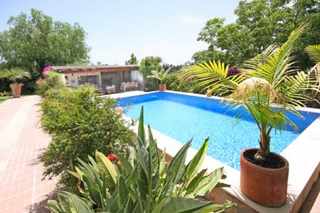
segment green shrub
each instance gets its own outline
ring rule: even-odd
[[[6,91],[2,91],[4,92],[0,92],[0,97],[3,97],[10,96],[10,93]]]
[[[0,103],[5,101],[6,100],[10,98],[7,96],[0,96]]]
[[[10,95],[10,93],[5,91],[1,92],[0,93],[0,103],[8,99]]]
[[[89,156],[89,164],[80,160],[75,172],[71,172],[79,181],[80,196],[69,192],[63,192],[58,195],[58,201],[49,201],[48,207],[51,211],[56,213],[73,212],[72,209],[79,213],[94,212],[118,212],[129,213],[134,212],[138,213],[195,212],[201,213],[212,212],[222,212],[226,209],[232,207],[233,203],[227,202],[224,204],[215,204],[202,198],[208,192],[218,185],[223,175],[222,168],[214,170],[210,173],[200,169],[208,148],[208,140],[205,141],[193,159],[186,164],[187,151],[190,146],[190,142],[184,145],[167,165],[164,155],[159,152],[155,141],[149,127],[149,138],[145,137],[145,133],[143,121],[143,110],[140,117],[138,138],[130,153],[129,157],[125,158],[120,158],[119,162],[112,163],[104,154],[96,151],[95,160]]]
[[[63,87],[64,87],[64,83],[62,79],[63,76],[61,74],[54,72],[49,72],[48,76],[45,80],[41,79],[37,81],[37,93],[42,96],[45,96],[48,90],[53,89],[59,89]]]
[[[41,103],[42,114],[41,123],[44,129],[48,131],[52,136],[52,141],[40,158],[45,167],[44,176],[54,176],[61,175],[61,181],[64,185],[71,180],[67,171],[74,168],[73,166],[77,158],[87,160],[87,155],[93,155],[96,150],[105,153],[120,151],[124,152],[127,144],[131,139],[132,134],[124,124],[120,116],[114,110],[115,101],[110,99],[101,98],[95,92],[95,88],[88,86],[82,86],[77,89],[64,88],[62,89],[52,89],[48,91],[46,96]]]
[[[186,92],[190,92],[201,93],[201,91],[198,85],[192,82],[189,82],[179,78],[180,73],[179,72],[175,72],[175,73],[168,74],[165,79],[164,82],[167,86],[168,89],[171,90]]]

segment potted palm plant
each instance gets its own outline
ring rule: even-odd
[[[164,91],[168,88],[166,88],[166,83],[165,85],[164,81],[167,77],[168,73],[169,73],[170,69],[165,70],[161,69],[159,70],[155,70],[151,71],[152,74],[148,76],[148,78],[155,79],[159,81],[159,89],[160,91]]]
[[[9,80],[11,83],[10,82],[10,87],[12,94],[13,97],[16,98],[20,97],[23,84],[22,81],[26,79],[30,78],[30,74],[27,72],[19,68],[14,68],[16,69],[4,70],[0,71],[0,78]]]
[[[228,74],[228,66],[218,62],[210,62],[191,66],[183,72],[183,76],[186,80],[191,79],[196,82],[204,88],[208,95],[216,95],[225,96],[228,103],[238,106],[246,108],[248,112],[256,123],[259,130],[259,148],[242,150],[240,158],[240,189],[247,197],[256,202],[265,206],[276,207],[283,205],[286,201],[287,197],[287,188],[289,165],[288,161],[278,154],[274,153],[270,150],[271,137],[271,133],[275,128],[280,129],[284,128],[288,125],[295,126],[287,117],[288,112],[292,112],[299,115],[298,107],[304,106],[306,102],[315,100],[314,94],[319,92],[319,83],[311,72],[305,72],[301,70],[297,70],[292,54],[293,48],[303,31],[304,27],[300,27],[291,33],[286,43],[279,47],[273,45],[257,56],[244,64],[239,74],[233,75]],[[281,105],[276,107],[274,104]]]

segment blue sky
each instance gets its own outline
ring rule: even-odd
[[[196,41],[197,35],[208,19],[216,16],[223,17],[229,22],[235,20],[234,10],[238,4],[239,0],[124,0],[0,0],[0,32],[8,27],[6,23],[10,16],[15,16],[22,12],[27,12],[32,8],[39,9],[56,20],[72,23],[78,22],[85,30],[87,34],[87,43],[90,48],[90,61],[95,63],[98,61],[109,64],[123,64],[132,52],[140,59],[145,56],[156,55],[162,57],[165,63],[179,64],[190,60],[193,53],[207,47],[204,43]]]

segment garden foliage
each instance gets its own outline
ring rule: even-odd
[[[48,90],[49,91],[51,89],[59,89],[64,87],[64,83],[62,79],[64,77],[60,74],[55,72],[49,72],[49,73],[46,79],[39,79],[37,82],[37,93],[42,96],[45,96]]]
[[[42,114],[41,123],[43,128],[52,135],[52,141],[41,157],[41,161],[43,162],[45,167],[44,176],[54,176],[61,175],[63,184],[67,183],[70,179],[70,174],[66,171],[74,169],[74,165],[78,158],[86,161],[89,154],[93,156],[96,150],[104,153],[115,152],[113,151],[125,152],[125,148],[127,144],[131,139],[132,134],[124,124],[120,116],[115,112],[114,108],[115,104],[114,100],[99,97],[96,93],[95,88],[88,86],[82,86],[77,89],[64,88],[57,90],[49,90],[46,95],[41,104]]]
[[[303,50],[309,45],[320,43],[320,8],[319,0],[240,0],[235,12],[236,18],[233,23],[226,23],[224,19],[217,17],[209,19],[199,34],[197,41],[205,42],[209,47],[205,50],[197,52],[193,55],[194,62],[222,61],[228,64],[239,66],[249,59],[260,53],[269,46],[273,44],[284,44],[291,32],[302,24],[307,22],[309,24],[306,28],[301,38],[300,42],[296,43],[293,54],[296,59],[296,64],[305,69],[313,65],[310,60]]]
[[[197,64],[189,67],[183,74],[185,79],[191,79],[199,84],[208,95],[215,95],[224,96],[230,100],[233,105],[245,107],[254,119],[260,132],[260,137],[259,141],[260,149],[255,158],[265,162],[270,153],[271,132],[275,128],[282,129],[288,124],[294,127],[295,126],[289,119],[286,114],[288,111],[300,116],[299,107],[305,107],[308,102],[319,102],[316,95],[320,93],[318,75],[315,69],[308,72],[298,69],[296,59],[293,55],[295,47],[303,34],[307,26],[303,25],[291,32],[287,41],[280,46],[272,45],[265,50],[260,54],[249,60],[243,65],[240,72],[233,72],[230,76],[229,66],[219,61],[213,61]],[[272,104],[277,104],[282,107],[275,110]]]
[[[140,118],[137,142],[132,146],[129,156],[113,162],[101,152],[95,152],[95,160],[89,156],[89,162],[79,161],[75,171],[70,173],[79,179],[78,187],[81,195],[65,192],[59,193],[57,201],[49,201],[49,209],[53,212],[57,213],[68,212],[116,212],[127,213],[132,212],[141,213],[196,212],[222,212],[226,209],[232,207],[233,203],[215,204],[202,198],[204,195],[218,185],[223,175],[222,168],[217,169],[209,173],[205,170],[201,170],[201,165],[205,157],[208,147],[208,140],[206,140],[191,161],[186,164],[187,151],[190,146],[190,142],[185,144],[172,159],[169,163],[166,163],[164,153],[159,152],[149,126],[148,139],[146,136],[143,119],[143,109]]]

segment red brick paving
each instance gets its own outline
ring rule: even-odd
[[[38,208],[39,204],[43,204],[50,193],[54,191],[56,180],[42,180],[42,173],[43,169],[41,165],[38,161],[38,157],[42,150],[47,146],[50,141],[50,136],[43,131],[40,127],[39,120],[40,116],[38,104],[40,100],[40,96],[27,96],[17,99],[10,99],[0,104],[0,213],[40,212],[45,210]]]

